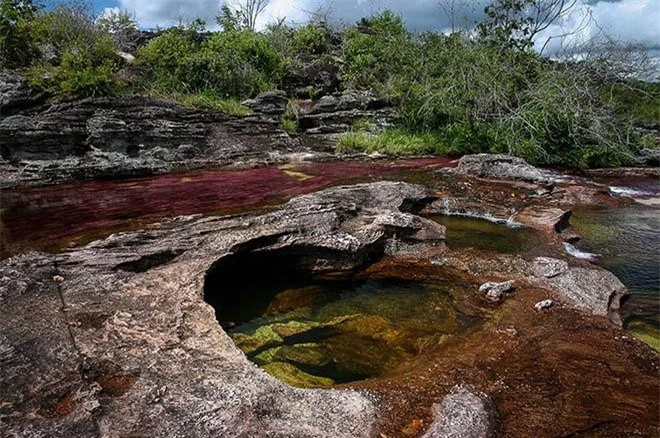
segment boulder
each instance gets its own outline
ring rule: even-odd
[[[447,396],[443,399],[442,403],[433,405],[433,413],[434,421],[422,438],[490,438],[495,436],[495,410],[488,396],[465,384],[460,384],[453,387]]]
[[[548,178],[544,175],[542,171],[529,164],[523,159],[507,155],[493,154],[477,154],[462,156],[454,172],[467,176],[480,178],[510,180],[521,180],[533,182],[548,182]]]
[[[256,113],[277,116],[284,114],[287,108],[288,100],[286,93],[281,90],[275,90],[258,94],[255,98],[246,100],[241,103]]]

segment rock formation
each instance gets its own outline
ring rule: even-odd
[[[442,243],[445,228],[416,214],[434,199],[434,194],[421,186],[385,182],[333,188],[294,199],[276,210],[259,216],[241,215],[230,217],[180,217],[140,231],[117,234],[83,247],[55,255],[28,253],[0,262],[0,300],[3,325],[0,334],[0,358],[4,366],[0,381],[2,400],[0,431],[3,436],[114,436],[118,435],[264,437],[367,437],[375,432],[379,404],[371,394],[347,390],[299,390],[281,383],[250,363],[217,323],[212,308],[202,299],[216,290],[206,288],[217,268],[246,254],[270,254],[299,269],[314,272],[353,272],[384,256],[420,259],[448,252]],[[472,260],[474,267],[447,253],[447,264],[466,271],[517,273],[523,284],[539,285],[554,298],[565,300],[567,305],[604,315],[621,285],[598,268],[571,267],[545,259],[532,264],[516,258]],[[472,431],[479,436],[492,428],[483,398],[457,389],[440,406],[441,427],[432,429],[429,436],[453,436],[446,431]]]

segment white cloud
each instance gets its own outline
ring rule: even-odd
[[[119,4],[121,8],[135,14],[136,18],[142,27],[149,28],[160,26],[164,27],[176,24],[180,20],[185,22],[189,22],[197,18],[201,18],[205,20],[210,24],[214,23],[220,7],[220,0],[119,0]]]
[[[444,30],[449,27],[450,21],[439,6],[439,0],[272,0],[258,23],[262,27],[267,23],[276,19],[285,18],[289,21],[296,22],[304,21],[309,15],[305,11],[315,10],[321,5],[331,3],[334,20],[349,23],[383,8],[390,8],[403,15],[410,28],[421,31],[431,29]],[[660,48],[660,0],[585,0],[592,9],[595,21],[580,32],[582,37],[594,36],[601,28],[614,37],[626,42],[641,41]],[[179,19],[190,21],[196,18],[204,18],[211,28],[220,8],[221,0],[119,0],[120,7],[132,11],[143,27],[168,26],[176,23]],[[468,6],[456,14],[458,23],[470,25],[483,16],[483,9],[489,0],[471,0],[462,2]],[[580,22],[579,13],[574,13],[565,21],[564,30]],[[544,41],[548,36],[562,33],[562,26],[553,26],[540,39]],[[550,51],[559,45],[559,41],[552,41]]]
[[[552,26],[537,38],[537,49],[541,47],[549,37],[555,37],[567,33],[571,34],[563,41],[558,38],[553,38],[549,43],[545,53],[555,53],[565,44],[584,42],[596,37],[607,35],[625,43],[641,42],[648,47],[660,47],[660,41],[660,12],[660,0],[623,0],[621,1],[592,1],[589,6],[591,17],[587,16],[585,8],[575,10],[561,23]],[[577,33],[572,32],[579,29]]]

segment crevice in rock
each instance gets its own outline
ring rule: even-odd
[[[136,260],[129,261],[118,264],[114,269],[117,270],[139,273],[145,272],[151,269],[168,263],[173,260],[181,254],[181,251],[169,251],[169,250],[143,256]]]

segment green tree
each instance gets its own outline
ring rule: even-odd
[[[484,41],[494,46],[513,48],[522,51],[533,49],[536,37],[554,24],[560,23],[578,4],[579,0],[495,0],[485,8],[486,17],[477,27],[480,38]]]
[[[37,57],[39,53],[35,36],[33,30],[34,22],[41,8],[41,4],[31,0],[0,0],[0,67],[14,68],[27,66]]]
[[[130,51],[134,50],[141,36],[136,19],[129,11],[114,9],[103,14],[97,19],[96,24],[101,30],[110,34],[120,50],[126,51]]]

